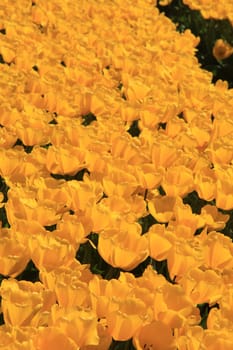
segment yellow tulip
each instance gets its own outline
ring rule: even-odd
[[[130,196],[136,189],[138,185],[135,176],[122,170],[118,168],[114,168],[110,166],[108,172],[108,173],[103,179],[103,188],[105,193],[109,196],[116,195],[124,197]]]
[[[81,273],[73,275],[75,274],[60,273],[57,277],[55,283],[54,289],[57,299],[58,304],[63,307],[86,307],[86,308],[90,306],[90,298],[89,293],[88,284],[80,280]]]
[[[16,56],[16,54],[15,50],[10,47],[10,44],[9,46],[3,45],[5,46],[1,45],[1,49],[0,52],[3,58],[3,60],[7,63],[9,63],[13,62]]]
[[[153,307],[154,315],[154,319],[162,322],[167,325],[172,329],[180,328],[184,326],[186,323],[191,325],[200,323],[199,309],[194,306],[191,299],[186,295],[183,289],[180,285],[175,285],[167,283],[161,287],[155,290]]]
[[[149,253],[150,257],[156,260],[161,261],[167,259],[167,257],[171,248],[172,248],[172,244],[168,238],[166,234],[166,230],[164,225],[162,225],[157,224],[151,226],[146,236],[148,238],[149,244]]]
[[[230,210],[233,209],[233,187],[230,179],[224,180],[219,179],[217,180],[216,189],[216,207],[219,208],[226,210]]]
[[[174,164],[175,160],[177,160],[179,152],[175,146],[174,143],[168,140],[159,140],[155,142],[154,143],[152,147],[152,162],[158,170],[161,167],[167,168]]]
[[[151,189],[159,187],[160,184],[162,180],[163,175],[163,171],[162,168],[157,171],[155,171],[154,167],[152,164],[148,163],[149,164],[142,164],[142,165],[135,168],[136,176],[138,180],[139,185],[144,189]]]
[[[106,205],[102,200],[101,202],[95,205],[86,207],[86,212],[88,218],[89,216],[89,227],[91,223],[91,230],[94,232],[98,233],[104,229],[108,229],[115,226],[117,221],[120,219],[120,214],[116,212],[111,211],[111,210],[108,205]]]
[[[201,217],[205,220],[205,224],[207,227],[208,231],[219,230],[220,230],[224,229],[226,224],[230,217],[229,215],[225,215],[218,211],[217,207],[213,205],[205,205],[201,210]]]
[[[0,152],[1,161],[0,166],[0,175],[4,177],[6,176],[10,176],[16,173],[17,173],[18,170],[20,166],[20,156],[18,153],[11,149],[9,150],[1,149]]]
[[[37,221],[43,226],[47,226],[55,224],[61,216],[57,212],[56,203],[51,200],[38,201],[36,198],[36,192],[28,189],[29,188],[24,188],[20,185],[12,188],[8,191],[8,200],[5,205],[9,222],[12,226],[16,220],[19,219],[27,220],[28,222],[33,221]]]
[[[26,146],[40,145],[47,144],[49,141],[49,135],[50,129],[48,125],[46,122],[42,122],[38,123],[38,122],[33,125],[33,120],[29,123],[24,120],[20,120],[15,123],[16,133],[18,137],[23,143]]]
[[[233,54],[233,47],[225,41],[222,39],[217,39],[215,43],[213,49],[213,56],[219,61],[223,60],[227,58]]]
[[[218,330],[214,329],[215,330],[210,329],[212,330],[207,330],[204,335],[202,344],[209,350],[231,350],[233,346],[233,342],[232,331],[229,329],[222,329]]]
[[[32,340],[37,333],[37,328],[28,326],[26,327],[18,327],[6,325],[2,325],[0,328],[0,348],[3,350],[34,350],[33,341],[34,340]]]
[[[192,269],[179,280],[179,283],[182,287],[186,295],[190,297],[194,305],[199,304],[208,303],[211,305],[213,305],[221,300],[222,294],[224,291],[224,287],[223,282],[221,277],[218,273],[213,270],[209,269],[202,271],[200,267]]]
[[[11,229],[4,228],[0,230],[0,273],[5,276],[15,277],[21,273],[25,268],[30,259],[30,255],[27,249],[27,247],[21,239],[22,238],[19,233],[15,232]]]
[[[209,268],[222,270],[226,268],[232,268],[233,266],[232,251],[232,242],[230,238],[218,232],[213,231],[208,234],[208,235],[204,243],[204,247],[205,263],[207,266]]]
[[[113,267],[117,267],[129,271],[133,269],[148,257],[149,252],[147,239],[134,230],[126,231],[120,231],[120,233],[118,229],[109,229],[99,234],[98,247],[98,251],[102,258]]]
[[[201,215],[199,215],[192,213],[192,208],[187,204],[183,204],[183,202],[178,202],[177,200],[177,204],[174,209],[175,221],[175,225],[179,226],[179,225],[190,228],[194,235],[195,231],[203,226],[204,228],[205,222]]]
[[[100,197],[99,193],[97,193],[96,195],[94,187],[93,190],[90,184],[85,182],[85,181],[80,182],[82,181],[71,180],[73,181],[68,181],[64,186],[64,188],[68,196],[68,201],[70,209],[71,209],[76,212],[80,210],[83,211],[89,206],[91,206],[98,201]]]
[[[60,174],[64,175],[65,174],[74,175],[79,171],[87,166],[85,159],[85,151],[77,147],[74,147],[67,144],[63,144],[62,148],[53,146],[49,147],[46,158],[46,164],[47,170],[51,173],[56,174]]]
[[[171,0],[160,0],[159,3],[161,6],[167,6],[173,1]]]
[[[177,116],[173,116],[175,117],[169,119],[166,126],[166,133],[169,137],[173,138],[175,137],[185,130],[185,122],[184,120],[177,117]]]
[[[82,264],[77,260],[75,259],[74,258],[69,266],[62,266],[50,271],[46,270],[47,269],[42,268],[39,275],[41,280],[47,289],[54,290],[56,281],[59,281],[59,276],[61,275],[68,279],[72,276],[73,276],[75,280],[79,280],[80,282],[89,283],[89,281],[93,279],[94,276],[90,270],[90,266],[87,264]]]
[[[132,215],[132,217],[135,216],[135,218],[141,217],[145,215],[146,213],[146,204],[142,196],[136,194],[134,195],[133,195],[128,198],[121,197],[118,195],[114,195],[107,198],[103,198],[100,203],[105,206],[109,210],[113,217],[114,217],[114,212],[122,217],[122,221],[121,219],[120,221],[122,225],[125,221],[127,225],[127,215],[133,214]],[[123,219],[124,217],[125,215],[125,220]]]
[[[138,125],[151,129],[155,128],[159,123],[160,121],[158,114],[156,112],[156,108],[154,108],[155,110],[148,109],[144,109],[139,112],[140,118],[140,124]]]
[[[149,211],[154,218],[159,222],[164,223],[168,222],[172,219],[174,219],[174,209],[180,200],[181,199],[177,197],[167,196],[158,196],[153,199],[154,200],[149,200],[148,203],[148,207]]]
[[[128,83],[128,85],[125,92],[127,97],[130,102],[132,101],[133,102],[140,100],[140,101],[144,99],[149,93],[151,89],[148,85],[142,82],[142,80],[138,79],[133,79],[131,78]]]
[[[196,171],[194,175],[194,187],[197,192],[199,197],[207,201],[210,201],[214,199],[216,195],[216,176],[214,170],[209,168],[210,167],[202,167],[202,168]]]
[[[146,315],[146,307],[144,302],[139,299],[134,297],[130,298],[123,299],[119,304],[118,309],[112,312],[107,314],[106,318],[109,332],[115,341],[116,340],[123,341],[132,338],[138,329],[142,326],[144,319]]]
[[[32,21],[37,24],[41,24],[42,26],[46,26],[48,22],[49,18],[48,20],[47,14],[44,8],[39,6],[34,6],[31,11],[32,15]]]
[[[175,350],[176,348],[174,342],[174,340],[172,334],[172,330],[166,325],[160,321],[154,321],[140,328],[136,335],[133,338],[133,343],[137,350],[142,350],[148,349],[153,350]]]
[[[196,267],[200,267],[204,262],[204,248],[201,241],[195,238],[191,238],[187,239],[186,237],[182,237],[175,240],[174,239],[172,249],[169,250],[168,261],[168,267],[170,278],[178,280],[184,275],[192,268]]]
[[[204,329],[200,326],[195,326],[191,327],[188,327],[182,328],[180,332],[176,335],[176,345],[179,350],[200,350],[200,349],[204,350],[208,350],[209,349],[205,346],[203,344]]]
[[[49,271],[57,268],[63,266],[69,266],[74,258],[76,253],[74,248],[67,240],[58,238],[53,236],[49,234],[42,234],[32,235],[29,239],[28,245],[32,261],[33,261],[36,266],[39,270],[44,268]]]
[[[99,344],[97,345],[87,345],[83,347],[82,346],[82,350],[107,350],[109,349],[112,342],[112,338],[108,331],[108,327],[105,319],[100,319],[100,320],[97,325],[97,329],[99,338]]]
[[[132,139],[129,134],[125,135],[122,135],[118,133],[117,133],[112,136],[111,141],[111,153],[115,159],[115,157],[126,162],[126,164],[135,165],[140,165],[140,164],[149,162],[149,158],[144,151],[143,153],[141,147],[141,145],[139,141],[133,140]],[[121,163],[119,163],[120,168],[123,168],[124,162],[121,161]]]
[[[119,308],[118,301],[124,300],[130,292],[132,288],[125,283],[116,279],[106,280],[96,275],[95,275],[93,279],[89,282],[90,295],[91,299],[92,308],[99,318],[104,318],[110,313],[118,309]]]
[[[62,217],[62,219],[58,222],[57,227],[54,233],[58,237],[62,239],[66,239],[74,248],[77,251],[81,243],[85,243],[87,239],[85,237],[91,232],[86,233],[82,223],[79,218],[75,215],[70,215],[66,212]]]
[[[138,119],[138,114],[139,112],[137,111],[138,113],[135,113],[136,105],[134,109],[134,107],[128,103],[129,104],[122,105],[120,109],[120,112],[122,120],[129,122],[133,122],[133,121]]]
[[[51,307],[55,302],[55,296],[53,292],[45,289],[43,285],[39,282],[34,283],[26,281],[19,281],[12,279],[4,279],[2,282],[0,292],[2,299],[2,305],[1,303],[5,324],[13,326],[38,326],[43,325],[43,321]]]
[[[193,172],[188,168],[184,166],[172,166],[174,167],[169,167],[166,171],[162,182],[162,186],[164,190],[168,196],[179,196],[183,197],[194,190],[194,185]]]
[[[49,326],[58,327],[61,332],[68,337],[75,343],[78,348],[87,345],[99,345],[99,338],[97,330],[97,318],[93,311],[89,310],[86,311],[75,308],[64,308],[54,305],[51,310],[51,320]]]
[[[77,350],[77,346],[75,342],[69,337],[65,334],[57,327],[48,327],[44,328],[39,329],[37,334],[36,335],[33,339],[33,344],[36,350],[42,350],[53,349],[62,350]]]
[[[0,131],[0,145],[1,149],[11,149],[16,142],[17,140],[17,136],[14,134],[10,132],[5,128],[1,128]]]

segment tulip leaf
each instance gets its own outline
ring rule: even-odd
[[[67,175],[57,174],[50,173],[52,174],[50,174],[53,178],[58,179],[63,179],[67,181],[77,180],[78,181],[82,181],[83,179],[84,174],[86,173],[90,174],[87,168],[83,168],[74,175],[70,175],[66,174]]]
[[[138,221],[138,222],[141,226],[142,230],[142,234],[146,233],[147,231],[148,233],[149,228],[153,225],[157,223],[158,223],[155,219],[150,213],[149,215],[148,215],[144,217],[139,218]]]
[[[173,281],[170,277],[168,268],[167,264],[167,260],[157,261],[159,260],[150,259],[152,260],[151,263],[154,269],[155,270],[156,270],[158,274],[162,274],[167,280],[169,282],[173,284],[175,284],[175,277]]]
[[[199,197],[196,191],[194,191],[190,193],[184,198],[183,199],[183,203],[185,204],[189,204],[192,208],[192,212],[196,214],[200,214],[201,212],[202,207],[206,205],[206,204],[210,204],[210,202],[208,202],[200,198]]]
[[[35,266],[32,260],[30,260],[25,269],[20,275],[15,278],[19,281],[22,280],[24,280],[34,282],[40,281],[39,276],[39,271]]]
[[[19,139],[17,139],[17,140],[13,147],[17,146],[21,146],[23,147],[25,152],[27,153],[31,153],[33,148],[33,146],[29,145],[24,145],[22,141]]]
[[[137,137],[139,136],[141,132],[138,126],[138,120],[134,120],[130,126],[130,128],[126,131],[133,137]]]
[[[4,320],[3,313],[0,313],[0,326],[3,325],[4,325]]]
[[[219,310],[219,305],[217,303],[210,307],[208,303],[204,303],[202,304],[198,304],[197,307],[199,308],[200,312],[201,320],[200,325],[203,329],[207,329],[207,321],[209,313],[209,311],[213,308],[218,308]]]
[[[94,233],[92,233],[87,237],[88,241],[82,244],[80,244],[80,246],[76,254],[76,258],[80,263],[85,264],[90,264],[90,269],[92,273],[97,274],[101,274],[103,278],[106,278],[106,274],[110,274],[111,269],[113,269],[110,265],[105,262],[99,254],[97,249],[93,248],[98,246],[98,234]],[[90,244],[90,240],[92,243],[94,244]]]
[[[91,124],[93,121],[97,120],[96,116],[92,113],[91,112],[87,114],[82,116],[83,121],[82,124],[83,126],[87,126]]]
[[[136,350],[134,346],[133,347],[132,339],[130,339],[126,341],[120,341],[112,340],[112,342],[109,348],[109,350]]]

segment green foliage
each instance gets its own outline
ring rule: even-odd
[[[127,131],[132,137],[138,137],[141,131],[140,130],[138,126],[138,120],[134,120],[136,121],[133,121],[130,127]]]
[[[195,10],[192,10],[180,0],[174,0],[169,6],[158,6],[159,10],[172,20],[173,22],[177,24],[177,30],[183,33],[186,29],[190,29],[194,35],[200,37],[200,42],[197,48],[198,50],[196,54],[202,68],[212,72],[213,74],[213,84],[219,79],[228,80],[229,87],[233,87],[233,55],[223,62],[219,62],[213,57],[212,51],[215,41],[220,38],[226,41],[233,46],[233,28],[230,22],[226,19],[222,20],[208,19],[204,19],[199,11]]]
[[[36,267],[32,261],[33,260],[30,260],[27,265],[27,266],[23,272],[15,278],[19,281],[22,280],[26,281],[35,282],[36,282],[40,281],[39,276],[39,271]]]
[[[91,112],[87,114],[82,116],[82,120],[83,119],[82,125],[86,126],[90,125],[93,121],[97,120],[96,116],[92,113]]]
[[[209,313],[212,308],[219,308],[219,305],[217,303],[212,306],[211,307],[208,303],[204,303],[202,304],[198,304],[197,307],[199,308],[200,312],[201,319],[200,326],[202,326],[202,328],[207,329],[207,321]]]
[[[132,343],[132,340],[124,341],[117,341],[113,340],[110,346],[109,350],[135,350],[135,348]]]
[[[77,253],[76,256],[80,263],[85,264],[90,264],[90,269],[92,273],[102,275],[102,277],[109,280],[112,278],[117,278],[119,277],[120,269],[115,268],[105,262],[99,254],[97,249],[94,248],[95,245],[97,248],[98,242],[98,234],[94,233],[91,233],[87,238],[90,240],[85,243],[81,244]],[[92,241],[93,245],[90,243]]]

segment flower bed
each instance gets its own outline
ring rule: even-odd
[[[0,7],[0,73],[1,77],[0,132],[0,198],[1,202],[0,257],[2,324],[0,328],[0,348],[5,349],[56,350],[133,349],[175,350],[192,349],[233,349],[232,316],[233,246],[232,241],[233,179],[233,129],[232,114],[233,92],[225,81],[212,82],[212,73],[202,69],[195,54],[200,40],[188,29],[182,33],[176,32],[176,25],[149,0],[108,0],[68,1],[20,0],[13,2],[2,0]],[[225,43],[229,53],[230,45]]]

